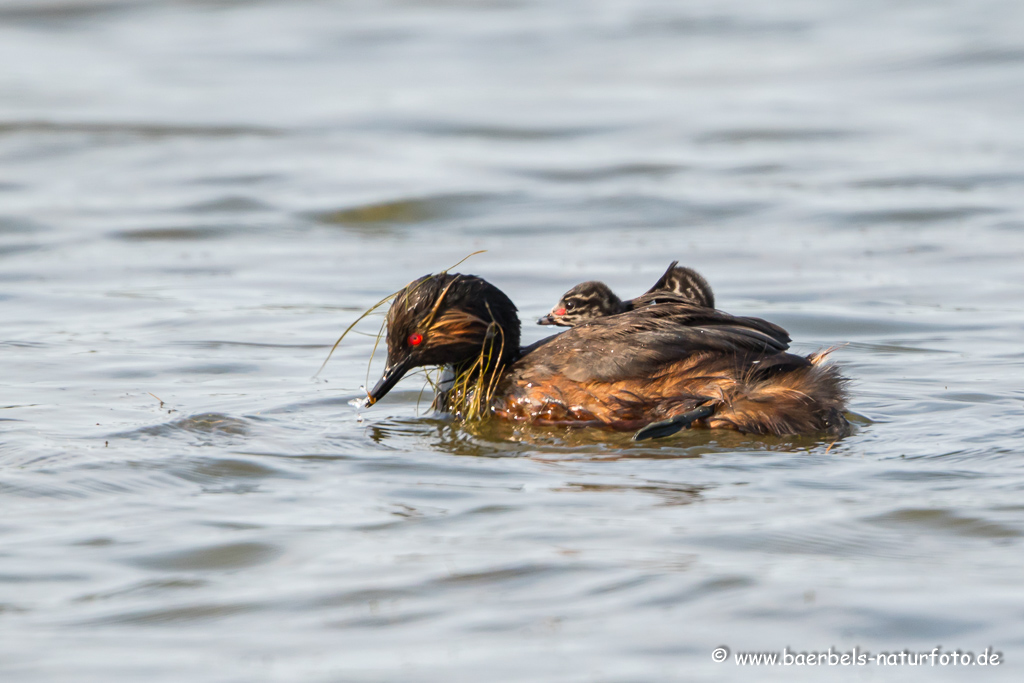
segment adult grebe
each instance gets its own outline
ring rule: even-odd
[[[368,394],[367,404],[373,404],[387,394],[409,369],[422,366],[451,366],[455,382],[437,397],[436,406],[464,419],[492,416],[527,424],[598,426],[619,430],[638,430],[637,439],[665,436],[690,426],[734,429],[744,433],[784,435],[826,433],[840,437],[850,429],[844,414],[846,381],[835,366],[824,363],[826,352],[802,356],[787,353],[789,336],[782,328],[758,318],[740,317],[689,303],[669,301],[594,320],[521,349],[517,308],[502,291],[477,276],[444,273],[416,279],[397,294],[387,315],[388,362],[382,378]]]

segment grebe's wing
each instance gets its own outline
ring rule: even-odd
[[[738,317],[719,311],[686,304],[661,304],[614,316],[599,318],[555,336],[523,358],[521,369],[530,373],[562,375],[576,382],[599,381],[605,382],[653,376],[664,365],[697,353],[706,352],[753,357],[770,357],[785,351],[790,340],[788,333],[778,326],[758,318]]]

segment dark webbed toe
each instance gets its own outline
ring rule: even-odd
[[[704,405],[685,413],[663,421],[652,423],[637,431],[632,438],[636,441],[658,438],[669,436],[689,427],[697,420],[711,416],[716,411],[712,405]]]

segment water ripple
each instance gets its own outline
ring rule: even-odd
[[[987,538],[994,539],[1015,538],[1024,535],[1021,530],[979,518],[964,516],[948,509],[907,508],[872,517],[864,520],[872,524],[891,529],[905,531],[910,533],[933,532],[973,538]]]
[[[250,423],[246,420],[218,413],[203,413],[175,419],[166,423],[113,434],[112,437],[129,438],[137,438],[147,436],[171,436],[182,433],[202,435],[219,435],[244,436],[250,432]]]
[[[137,566],[152,570],[189,572],[198,571],[230,571],[265,564],[283,555],[283,549],[271,544],[256,542],[235,542],[197,548],[193,548],[133,558],[128,562]]]
[[[242,136],[274,136],[282,134],[282,131],[270,128],[237,125],[233,126],[209,125],[190,125],[122,122],[66,122],[31,120],[9,120],[0,122],[0,136],[9,135],[40,134],[84,135],[109,138],[120,138],[129,137],[155,140],[174,137],[193,138],[220,138]]]

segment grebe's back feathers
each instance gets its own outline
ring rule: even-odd
[[[721,311],[680,303],[665,303],[636,310],[627,317],[613,316],[598,318],[529,347],[513,369],[529,367],[531,372],[558,374],[578,382],[598,381],[605,382],[648,376],[666,364],[686,356],[704,352],[768,357],[787,350],[790,339],[785,330],[762,319],[732,316]]]

